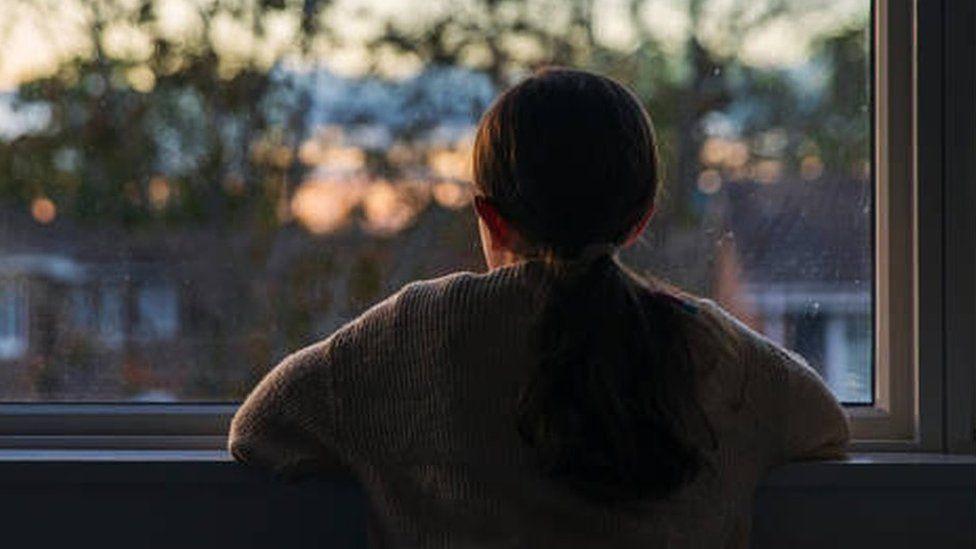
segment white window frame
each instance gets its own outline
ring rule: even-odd
[[[973,10],[971,0],[877,0],[875,8],[875,162],[876,220],[875,338],[875,406],[850,408],[855,450],[973,452],[976,424],[973,415],[976,387],[973,376],[976,302],[976,226],[973,222],[973,169],[974,131],[973,80],[976,67],[972,30]]]
[[[919,399],[914,387],[918,385],[917,366],[921,363],[916,353],[920,326],[917,322],[919,301],[917,254],[920,232],[918,180],[913,135],[915,101],[913,63],[916,40],[914,24],[915,19],[911,3],[897,0],[881,0],[875,3],[873,18],[874,60],[873,65],[874,115],[875,267],[875,315],[874,378],[875,404],[868,407],[849,407],[853,436],[858,445],[900,446],[919,442],[915,419]]]
[[[849,407],[856,450],[938,451],[972,451],[976,392],[972,370],[976,352],[976,291],[976,230],[973,226],[973,191],[962,184],[945,184],[944,162],[968,159],[946,170],[974,181],[972,123],[951,143],[945,143],[945,100],[964,111],[963,122],[973,115],[972,95],[943,94],[945,60],[952,61],[967,90],[972,90],[975,69],[971,46],[960,48],[948,60],[943,31],[956,32],[956,42],[973,41],[964,24],[952,21],[952,13],[972,11],[971,0],[875,0],[873,9],[874,75],[875,295],[875,405]],[[237,406],[232,404],[20,404],[0,404],[0,448],[166,448],[199,449],[224,447],[228,424]],[[973,298],[963,304],[945,298],[947,291]],[[958,229],[972,230],[965,238],[944,239]],[[946,147],[966,147],[953,155]],[[960,401],[946,407],[948,395]]]

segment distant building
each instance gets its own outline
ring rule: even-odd
[[[119,357],[147,352],[152,345],[173,340],[180,335],[180,297],[176,284],[158,263],[113,260],[100,238],[81,238],[79,232],[65,227],[38,227],[24,213],[4,211],[3,237],[0,241],[0,364],[7,364],[0,372],[5,392],[23,396],[27,387],[50,386],[69,398],[81,389],[88,395],[115,391],[124,376],[116,369],[105,366],[125,361]]]
[[[872,393],[872,291],[873,287],[871,185],[862,179],[825,177],[815,180],[786,180],[767,184],[747,181],[727,183],[714,211],[725,238],[716,261],[715,298],[755,328],[804,356],[844,402],[870,402]]]
[[[239,398],[281,355],[329,333],[409,280],[482,265],[474,219],[465,211],[460,182],[468,177],[466,138],[497,90],[486,74],[440,66],[401,82],[342,78],[323,71],[282,75],[310,92],[303,125],[307,133],[295,152],[281,144],[287,163],[294,153],[309,171],[279,213],[280,226],[161,225],[137,230],[94,223],[82,226],[56,214],[52,201],[45,205],[52,220],[40,224],[25,211],[0,208],[0,398],[169,400]],[[871,400],[872,275],[871,190],[864,180],[817,175],[807,180],[722,181],[717,170],[698,184],[710,212],[704,228],[677,224],[650,231],[645,247],[630,253],[661,276],[696,291],[708,293],[745,322],[805,356],[844,401]],[[405,173],[372,173],[377,157]],[[741,142],[727,149],[747,162],[750,149]],[[414,193],[427,182],[440,185]],[[171,196],[161,176],[162,196]],[[289,214],[305,226],[287,222]]]

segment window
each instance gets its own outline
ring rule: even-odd
[[[119,287],[109,285],[99,289],[98,293],[97,332],[100,339],[110,348],[118,348],[122,343],[125,331],[125,321],[123,295],[122,291]]]
[[[137,292],[137,310],[136,331],[145,338],[151,340],[166,340],[176,336],[178,329],[178,299],[174,286],[165,282],[153,281],[141,285]]]
[[[0,247],[0,258],[21,254],[71,263],[72,276],[24,273],[38,297],[22,306],[47,320],[10,366],[24,381],[2,399],[8,402],[71,400],[85,403],[168,402],[150,413],[192,409],[199,417],[225,414],[284,353],[321,338],[409,280],[482,267],[470,202],[468,155],[477,118],[501,88],[536,67],[551,63],[596,69],[632,85],[654,116],[665,162],[666,199],[651,229],[623,258],[639,269],[716,300],[743,321],[804,355],[856,416],[858,437],[907,440],[916,435],[915,312],[896,296],[916,291],[913,251],[921,238],[909,222],[917,208],[912,176],[912,6],[886,1],[639,0],[404,2],[337,0],[333,2],[198,2],[194,0],[73,1],[52,5],[39,1],[0,6],[0,46],[14,62],[0,63],[0,207],[12,252]],[[67,361],[58,343],[68,337],[85,348],[86,361]]]
[[[27,340],[26,297],[22,283],[15,279],[0,279],[0,360],[12,360],[21,357],[27,349]]]

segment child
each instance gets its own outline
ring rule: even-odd
[[[290,475],[343,466],[364,485],[372,505],[371,541],[384,547],[746,547],[755,487],[768,469],[791,460],[842,457],[849,436],[845,414],[818,376],[799,359],[731,318],[716,305],[641,279],[618,263],[615,251],[632,243],[653,216],[659,185],[655,138],[648,115],[630,90],[608,78],[577,70],[548,69],[506,91],[482,118],[474,149],[475,204],[488,273],[461,273],[408,285],[322,342],[290,355],[259,384],[233,420],[229,444],[235,458]]]

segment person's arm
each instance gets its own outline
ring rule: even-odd
[[[783,348],[773,341],[753,330],[708,299],[698,299],[698,304],[712,312],[712,318],[718,320],[715,340],[736,342],[728,360],[738,360],[746,364],[743,396],[756,406],[757,422],[768,436],[761,437],[768,446],[764,449],[771,467],[791,461],[844,458],[850,437],[848,421],[844,410],[820,377],[800,356]]]
[[[292,478],[306,474],[343,469],[336,445],[337,439],[333,380],[330,370],[330,347],[333,342],[331,339],[304,349],[286,358],[261,381],[242,404],[232,420],[227,447],[235,459],[246,464],[269,470],[279,477]]]
[[[785,423],[786,433],[784,457],[786,461],[796,461],[826,459],[841,459],[845,456],[850,437],[848,421],[844,410],[820,377],[802,358],[790,353],[786,363],[787,373],[785,408]]]

